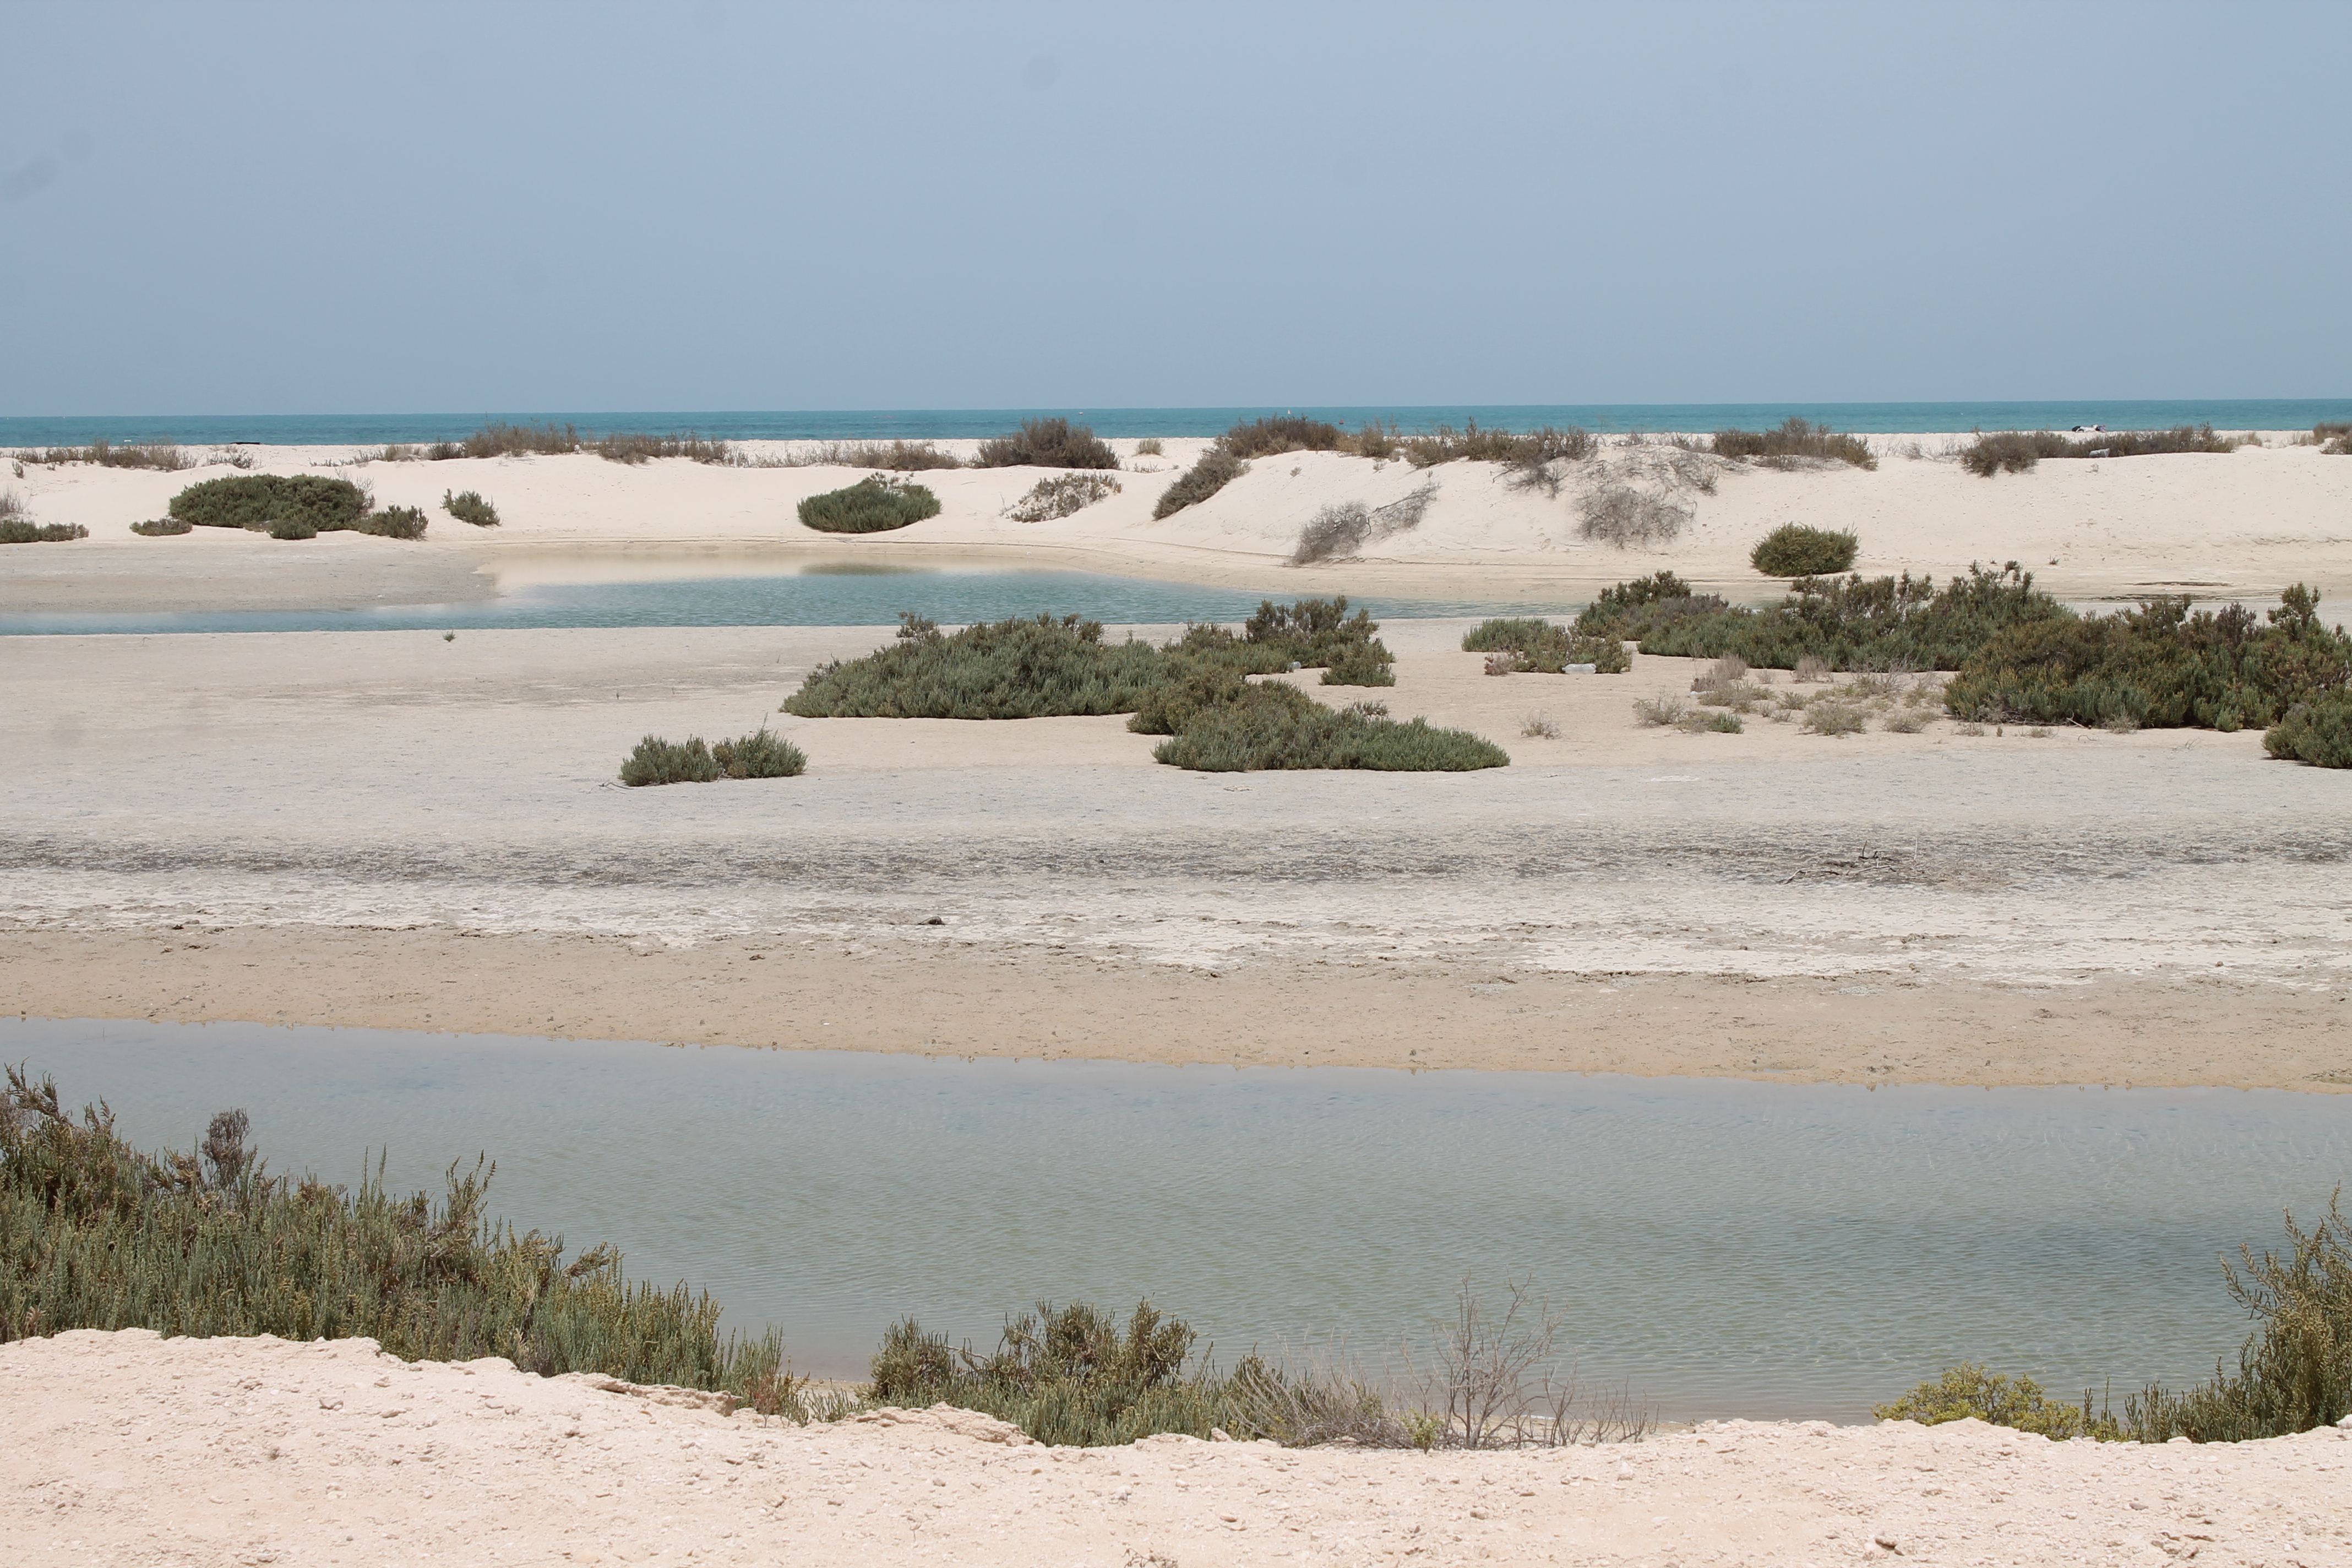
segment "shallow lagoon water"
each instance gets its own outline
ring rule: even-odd
[[[1265,597],[1297,597],[1108,575],[1053,571],[900,568],[863,564],[708,576],[523,583],[491,598],[451,604],[391,605],[352,610],[0,615],[0,635],[60,635],[581,627],[894,625],[901,611],[913,611],[946,625],[1048,614],[1079,614],[1114,625],[1169,625],[1198,620],[1234,623],[1245,619]],[[1350,597],[1379,618],[1562,612],[1578,606],[1477,600],[1424,601]]]
[[[2200,1376],[2245,1332],[2221,1286],[2216,1258],[2242,1240],[2273,1243],[2282,1206],[2316,1212],[2352,1164],[2352,1099],[2235,1090],[1853,1088],[1541,1074],[1142,1067],[1102,1062],[1004,1062],[302,1028],[2,1020],[0,1058],[54,1073],[69,1100],[108,1097],[134,1141],[191,1147],[212,1110],[242,1105],[273,1168],[355,1182],[370,1148],[388,1148],[394,1184],[435,1184],[447,1162],[485,1150],[498,1161],[493,1205],[520,1223],[622,1246],[635,1276],[709,1288],[736,1328],[777,1323],[803,1370],[855,1375],[886,1323],[908,1311],[960,1337],[990,1338],[1004,1313],[1047,1293],[1124,1305],[1145,1294],[1213,1337],[1220,1356],[1347,1337],[1360,1348],[1394,1342],[1444,1310],[1455,1281],[1529,1279],[1570,1308],[1587,1378],[1628,1382],[1674,1415],[1866,1418],[1868,1407],[1959,1358],[2037,1374],[2057,1391]]]

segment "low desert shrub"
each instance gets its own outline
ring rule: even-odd
[[[1156,761],[1201,772],[1310,769],[1394,771],[1467,771],[1508,765],[1508,755],[1492,743],[1465,731],[1432,729],[1422,718],[1401,723],[1390,718],[1381,703],[1361,703],[1334,711],[1283,682],[1248,683],[1240,699],[1202,710],[1183,730],[1154,748]]]
[[[1739,733],[1744,731],[1744,723],[1739,715],[1732,711],[1717,710],[1709,712],[1692,712],[1682,721],[1679,727],[1691,733],[1720,732],[1725,733]]]
[[[170,471],[178,471],[199,466],[199,460],[174,443],[167,440],[142,441],[118,446],[100,437],[88,446],[25,450],[19,460],[45,466],[86,463],[101,467]]]
[[[589,441],[572,426],[557,426],[551,423],[538,426],[508,425],[500,421],[486,424],[463,441],[451,455],[473,458],[486,458],[509,456],[562,455],[579,452]],[[440,458],[446,444],[437,444],[431,455]]]
[[[593,449],[604,459],[635,466],[657,458],[682,458],[708,465],[727,466],[734,461],[734,453],[725,440],[706,440],[690,431],[663,436],[636,433],[611,433],[596,440]]]
[[[1465,635],[1462,646],[1465,651],[1508,655],[1508,660],[1499,671],[1489,660],[1489,673],[1564,673],[1570,665],[1591,664],[1598,674],[1622,674],[1631,668],[1631,659],[1622,642],[1612,637],[1585,635],[1538,618],[1498,618],[1486,621]]]
[[[491,1217],[487,1168],[450,1166],[444,1194],[397,1195],[364,1174],[355,1190],[270,1175],[248,1142],[251,1121],[241,1110],[215,1115],[197,1151],[145,1154],[121,1138],[103,1102],[75,1118],[61,1106],[54,1082],[10,1068],[0,1110],[0,1343],[74,1330],[148,1329],[167,1336],[273,1336],[290,1341],[369,1336],[403,1359],[459,1361],[498,1355],[541,1376],[588,1371],[641,1383],[725,1390],[768,1413],[798,1413],[798,1382],[785,1373],[779,1338],[719,1339],[717,1303],[682,1285],[665,1290],[625,1279],[619,1253],[604,1246],[563,1258],[562,1243]]]
[[[1157,457],[1164,455],[1162,441],[1157,437],[1148,437],[1137,441],[1135,447],[1135,455],[1140,457]]]
[[[1947,1369],[1937,1381],[1923,1383],[1893,1403],[1874,1408],[1880,1420],[1909,1420],[1930,1426],[1968,1418],[2032,1433],[2058,1442],[2086,1435],[2115,1440],[2123,1434],[2113,1419],[2093,1414],[2087,1391],[2080,1406],[2049,1401],[2034,1379],[1991,1373],[1980,1363],[1964,1363]]]
[[[421,509],[406,507],[392,507],[367,512],[350,527],[352,531],[377,536],[411,541],[424,538],[428,523],[427,516]]]
[[[975,624],[948,635],[924,618],[907,613],[893,643],[861,659],[826,663],[813,670],[782,710],[803,717],[950,718],[980,720],[1133,712],[1147,692],[1169,677],[1162,653],[1143,642],[1106,643],[1100,623],[1073,616]]]
[[[1877,460],[1861,437],[1833,431],[1825,425],[1815,425],[1793,415],[1776,428],[1761,432],[1738,429],[1718,430],[1712,438],[1709,448],[1719,457],[1782,468],[1801,460],[1838,461],[1866,469],[1876,469]]]
[[[460,443],[443,441],[433,443],[425,449],[425,459],[434,461],[453,460],[467,456],[465,446]]]
[[[649,734],[639,742],[619,770],[620,783],[632,788],[672,784],[712,782],[721,774],[708,745],[699,737],[692,736],[680,744]]]
[[[1401,441],[1402,453],[1415,468],[1460,460],[1495,462],[1519,470],[1539,469],[1555,461],[1577,461],[1591,456],[1596,445],[1590,433],[1577,426],[1561,429],[1547,426],[1526,433],[1480,428],[1473,418],[1461,431],[1444,425]]]
[[[284,476],[256,474],[218,478],[189,486],[173,498],[167,510],[171,518],[200,527],[236,527],[265,531],[279,521],[302,525],[315,532],[353,529],[369,510],[369,497],[351,481],[313,475]]]
[[[445,489],[442,509],[455,519],[479,527],[499,527],[499,519],[495,507],[477,491],[469,490],[454,494]]]
[[[1402,452],[1404,440],[1394,422],[1375,417],[1364,423],[1356,432],[1344,437],[1342,449],[1356,455],[1381,461],[1395,458]]]
[[[1336,426],[1302,416],[1265,416],[1253,422],[1236,423],[1218,438],[1217,445],[1231,455],[1243,459],[1276,455],[1296,450],[1335,451],[1343,446],[1343,435]]]
[[[1377,639],[1378,625],[1360,608],[1351,616],[1345,595],[1331,599],[1306,598],[1286,605],[1265,599],[1244,624],[1241,640],[1253,653],[1292,661],[1303,668],[1328,666],[1342,656],[1359,663],[1369,658],[1385,666],[1393,657]]]
[[[1324,686],[1384,687],[1397,684],[1386,648],[1376,642],[1367,641],[1349,645],[1333,655],[1322,673],[1319,683]]]
[[[1304,526],[1288,564],[1295,566],[1355,556],[1372,531],[1370,510],[1361,500],[1326,505]]]
[[[867,442],[848,443],[832,442],[800,451],[793,459],[793,466],[833,466],[896,472],[907,472],[962,468],[961,459],[939,449],[931,441],[911,442],[900,438],[887,443]]]
[[[1881,718],[1881,728],[1886,731],[1909,734],[1922,732],[1927,726],[1931,716],[1916,708],[1903,708],[1887,712]]]
[[[733,740],[723,740],[710,746],[710,756],[717,769],[729,779],[753,779],[798,776],[806,770],[807,756],[793,742],[767,730],[764,725],[754,732]]]
[[[268,523],[266,531],[269,538],[281,541],[305,541],[316,538],[320,531],[313,523],[300,517],[287,517],[274,520]]]
[[[1101,473],[1086,470],[1043,479],[1024,496],[1006,508],[1003,515],[1015,521],[1032,522],[1066,518],[1122,489],[1119,480]]]
[[[1979,434],[1975,442],[1959,454],[1960,462],[1969,471],[1986,479],[2001,472],[2018,473],[2033,469],[2043,457],[2058,458],[2067,456],[2068,440],[2050,431]]]
[[[1805,707],[1802,729],[1805,732],[1837,737],[1864,732],[1868,726],[1869,711],[1856,703],[1822,700],[1811,702]]]
[[[1617,482],[1604,482],[1590,489],[1579,500],[1579,537],[1622,549],[1647,547],[1674,541],[1692,518],[1691,510]]]
[[[1246,462],[1214,446],[1203,453],[1195,464],[1171,483],[1156,502],[1153,510],[1154,520],[1162,520],[1185,508],[1206,500],[1249,469]]]
[[[1642,725],[1654,727],[1678,725],[1690,716],[1692,704],[1680,693],[1666,692],[1651,699],[1637,699],[1633,705],[1634,716]]]
[[[1840,574],[1851,569],[1858,551],[1858,538],[1853,531],[1827,530],[1793,523],[1781,525],[1758,542],[1749,555],[1752,567],[1765,576],[1794,578]]]
[[[161,519],[132,522],[129,527],[133,534],[147,537],[159,537],[189,534],[194,527],[187,521],[168,517]]]
[[[52,542],[68,542],[88,537],[88,528],[79,524],[56,523],[40,525],[20,517],[0,517],[0,545]]]
[[[2321,693],[2294,705],[2263,733],[2264,749],[2272,757],[2330,768],[2352,768],[2352,692],[2338,690]]]
[[[877,473],[843,489],[806,498],[798,504],[798,521],[813,530],[841,533],[866,533],[897,530],[940,514],[941,507],[934,492],[927,487]]]
[[[1948,708],[1962,718],[2095,725],[2121,718],[2141,727],[2201,727],[2226,731],[2278,724],[2296,705],[2352,687],[2352,637],[2320,623],[2316,591],[2298,584],[2263,618],[2238,605],[2191,614],[2187,595],[2161,595],[2115,616],[2042,619],[2001,628],[1960,666],[1945,690]]]
[[[1109,446],[1094,437],[1090,427],[1072,425],[1064,417],[1027,419],[1015,433],[982,441],[971,465],[980,468],[1021,466],[1086,469],[1116,469],[1120,464]]]
[[[1531,712],[1523,719],[1520,732],[1526,738],[1559,739],[1561,731],[1559,725],[1547,715],[1539,712]]]
[[[2352,454],[2352,422],[2320,422],[2315,424],[2312,434],[2314,442],[2320,445],[2324,455],[2342,455]]]

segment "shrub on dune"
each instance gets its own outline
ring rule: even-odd
[[[350,527],[352,531],[377,536],[404,540],[415,540],[424,538],[429,520],[421,509],[410,507],[392,507],[368,512]]]
[[[971,466],[979,468],[1022,466],[1087,469],[1114,469],[1119,467],[1118,458],[1108,444],[1097,438],[1087,426],[1073,426],[1066,418],[1051,417],[1025,420],[1017,432],[981,442]]]
[[[453,518],[478,527],[499,527],[499,518],[495,507],[477,491],[469,490],[454,494],[446,489],[442,507]]]
[[[1298,416],[1266,416],[1253,422],[1237,422],[1218,438],[1217,446],[1235,458],[1244,458],[1277,455],[1296,450],[1331,451],[1341,449],[1344,440],[1341,431],[1332,424]]]
[[[1764,431],[1725,429],[1714,433],[1709,447],[1717,456],[1773,467],[1791,467],[1804,460],[1842,462],[1865,469],[1876,469],[1877,460],[1861,437],[1832,431],[1827,425],[1815,425],[1793,415],[1776,428]]]
[[[1032,522],[1056,520],[1072,515],[1090,505],[1122,490],[1119,481],[1103,473],[1084,470],[1041,479],[1028,493],[1004,510],[1003,515],[1012,521]]]
[[[798,503],[798,521],[813,530],[842,533],[866,533],[892,531],[939,515],[942,508],[934,492],[927,487],[877,473],[841,489],[809,497]]]
[[[1852,566],[1858,552],[1858,538],[1853,531],[1827,530],[1792,523],[1777,528],[1756,545],[1749,557],[1754,569],[1766,576],[1797,578],[1843,573]]]
[[[351,481],[320,476],[250,474],[226,477],[199,482],[180,491],[168,504],[169,516],[198,527],[222,527],[265,531],[280,521],[308,525],[314,532],[354,528],[370,509],[367,494]]]
[[[1163,520],[1184,508],[1203,502],[1248,470],[1249,464],[1220,447],[1213,447],[1164,490],[1153,508],[1154,520]]]

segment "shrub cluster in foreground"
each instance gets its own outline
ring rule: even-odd
[[[1461,647],[1465,651],[1489,653],[1488,673],[1562,673],[1572,664],[1591,664],[1598,674],[1622,674],[1632,668],[1622,642],[1614,637],[1584,635],[1541,618],[1492,618],[1465,635]]]
[[[749,735],[708,745],[697,735],[682,742],[672,742],[651,734],[643,738],[622,765],[619,776],[625,785],[635,787],[684,783],[708,783],[722,778],[737,779],[799,776],[806,768],[806,757],[798,746],[762,727]]]
[[[287,540],[309,539],[327,531],[354,531],[405,540],[423,538],[428,520],[420,509],[394,507],[377,510],[366,491],[349,481],[312,475],[247,474],[204,480],[179,492],[168,505],[169,519],[194,527],[243,528]],[[179,531],[142,527],[142,532]]]
[[[1751,565],[1761,574],[1775,577],[1801,578],[1843,573],[1851,568],[1858,552],[1858,538],[1854,533],[1791,523],[1776,528],[1755,546],[1750,556]]]
[[[843,533],[864,533],[891,531],[939,515],[942,508],[935,493],[927,487],[877,472],[848,487],[803,499],[797,507],[798,521],[812,530]]]

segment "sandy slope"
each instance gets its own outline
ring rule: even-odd
[[[2344,1491],[2352,1429],[2235,1446],[2061,1444],[1969,1421],[1938,1427],[1723,1423],[1637,1445],[1543,1452],[1426,1455],[1210,1443],[1169,1436],[1111,1450],[1043,1449],[992,1419],[940,1407],[806,1428],[702,1407],[707,1395],[520,1373],[506,1361],[404,1364],[367,1341],[173,1340],[131,1331],[70,1333],[0,1347],[0,1396],[11,1439],[0,1447],[0,1538],[22,1568],[138,1565],[682,1563],[1054,1565],[1057,1568],[1207,1568],[1255,1563],[1822,1563],[1877,1559],[1975,1564],[2233,1564],[2317,1568],[2352,1554]]]
[[[596,1037],[1172,1060],[1572,1068],[1858,1081],[2212,1083],[2314,1088],[2352,1082],[2345,775],[2264,761],[2257,736],[2190,731],[1965,736],[1951,723],[1833,740],[1758,721],[1738,736],[1642,729],[1632,699],[1686,680],[1688,663],[1644,658],[1629,677],[1485,677],[1454,622],[1393,623],[1394,710],[1488,734],[1514,765],[1469,775],[1192,774],[1157,764],[1118,717],[1010,723],[796,720],[772,711],[814,661],[872,647],[879,629],[734,628],[53,638],[9,641],[9,750],[32,787],[0,797],[0,916],[12,931],[0,1007],[45,1016],[239,1018]],[[642,733],[739,734],[767,717],[815,759],[805,778],[628,791],[612,774]],[[1517,734],[1535,708],[1560,724],[1558,741]]]
[[[187,483],[232,471],[217,467],[180,473],[33,466],[11,484],[38,521],[82,522],[92,537],[78,544],[0,551],[0,605],[16,610],[402,602],[456,597],[451,574],[477,567],[509,582],[626,570],[676,571],[682,556],[713,572],[773,570],[779,559],[851,556],[1057,565],[1258,589],[1581,602],[1600,586],[1664,566],[1737,598],[1777,592],[1746,564],[1755,539],[1786,521],[1856,530],[1865,572],[1956,573],[1973,561],[2023,563],[2061,595],[2089,600],[2166,591],[2266,598],[2297,579],[2338,595],[2352,589],[2352,460],[2277,442],[2226,454],[2044,463],[2034,472],[1980,480],[1949,458],[1961,437],[1872,437],[1884,458],[1874,473],[1839,465],[1788,473],[1706,459],[1714,492],[1675,491],[1693,519],[1678,541],[1655,550],[1622,550],[1579,537],[1579,496],[1604,481],[1662,491],[1659,448],[1617,447],[1570,473],[1559,496],[1511,488],[1496,465],[1455,463],[1425,471],[1335,454],[1268,457],[1211,500],[1156,522],[1151,504],[1205,442],[1170,440],[1166,458],[1129,458],[1121,493],[1060,521],[1016,523],[1000,514],[1042,476],[1034,469],[953,470],[916,476],[940,496],[941,516],[885,536],[851,539],[811,533],[793,519],[796,501],[860,477],[848,468],[726,468],[672,459],[630,468],[588,455],[337,467],[354,453],[337,448],[258,448],[260,468],[358,478],[384,503],[423,507],[436,519],[424,542],[333,538],[296,544],[211,531],[152,541],[128,533]],[[1356,500],[1381,506],[1430,482],[1437,488],[1419,526],[1367,543],[1360,562],[1301,569],[1286,565],[1303,527],[1323,506]],[[480,490],[500,509],[501,527],[478,531],[437,510],[449,489]],[[397,561],[374,583],[317,561]]]

